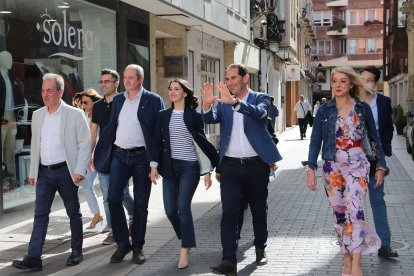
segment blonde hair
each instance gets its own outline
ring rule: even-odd
[[[350,95],[353,97],[358,97],[362,100],[364,100],[367,96],[371,96],[373,95],[373,91],[366,85],[365,80],[363,77],[356,73],[354,69],[348,66],[339,66],[341,67],[336,67],[332,70],[331,75],[331,80],[335,73],[340,73],[344,74],[348,76],[352,85],[352,87],[350,91]]]

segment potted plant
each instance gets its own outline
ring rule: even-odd
[[[341,19],[336,19],[338,20],[333,21],[333,23],[331,27],[330,26],[329,30],[334,30],[339,32],[340,33],[342,32],[343,28],[347,27],[346,26],[345,22]]]
[[[398,136],[403,134],[403,130],[406,124],[406,117],[405,119],[403,108],[398,104],[394,109],[394,122]]]

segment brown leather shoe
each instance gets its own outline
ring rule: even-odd
[[[146,258],[142,252],[142,250],[133,250],[133,255],[132,259],[133,263],[141,265],[141,264],[145,263],[146,259]]]

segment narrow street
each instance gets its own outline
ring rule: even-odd
[[[238,275],[340,275],[342,267],[341,255],[335,239],[331,211],[321,185],[316,192],[309,191],[305,184],[305,171],[299,162],[306,159],[311,129],[304,140],[299,140],[299,129],[295,127],[288,130],[279,136],[279,148],[284,160],[278,164],[279,168],[269,185],[268,212],[269,235],[267,253],[269,260],[267,265],[256,267],[253,240],[253,233],[250,212],[246,213],[238,254]],[[110,264],[109,259],[116,246],[102,246],[101,242],[106,236],[100,233],[105,224],[94,230],[84,233],[84,261],[76,267],[65,267],[65,261],[70,252],[68,221],[63,209],[52,211],[43,262],[43,270],[35,275],[210,275],[208,268],[217,264],[221,258],[220,231],[221,206],[219,198],[219,183],[214,183],[212,188],[207,191],[200,184],[193,201],[193,212],[196,230],[197,248],[191,250],[190,268],[183,270],[178,270],[175,265],[178,260],[180,244],[164,214],[161,185],[154,186],[150,202],[146,244],[143,250],[148,259],[146,263],[140,266],[135,265],[130,261],[132,254],[127,255],[124,262],[117,264]],[[385,189],[389,220],[392,233],[392,247],[399,252],[400,257],[396,261],[380,259],[374,254],[362,257],[363,275],[414,275],[414,262],[412,246],[414,242],[414,227],[412,219],[414,208],[414,174],[412,157],[406,153],[404,136],[395,136],[393,143],[393,156],[387,159],[391,172],[386,180]],[[32,219],[25,219],[20,222],[0,229],[0,275],[17,275],[21,273],[10,266],[11,260],[22,257],[25,253],[30,236]],[[82,203],[85,228],[91,219],[86,203]],[[367,221],[372,225],[372,216],[367,197],[366,202]]]

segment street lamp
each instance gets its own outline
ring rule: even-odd
[[[310,55],[311,49],[310,45],[308,44],[306,44],[304,48],[305,52],[305,55],[308,56]]]

